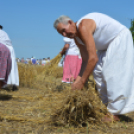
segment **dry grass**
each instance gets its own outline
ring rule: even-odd
[[[57,63],[60,61],[61,57],[60,55],[57,55],[51,62],[49,65],[45,66],[18,64],[19,69],[20,81],[20,90],[16,92],[11,92],[1,91],[0,98],[0,109],[1,107],[0,116],[0,133],[11,133],[15,134],[20,133],[37,133],[41,134],[58,133],[68,133],[66,134],[79,133],[110,133],[112,129],[116,133],[117,128],[118,129],[124,128],[122,129],[126,133],[127,123],[117,123],[116,125],[112,124],[109,125],[101,122],[101,119],[107,112],[105,105],[103,105],[95,89],[94,81],[91,75],[87,84],[83,90],[79,91],[72,91],[70,85],[71,84],[67,84],[61,83],[62,75],[62,71],[63,71],[62,67],[57,67]],[[132,128],[133,125],[130,123],[128,128]]]
[[[69,91],[65,95],[66,100],[61,103],[61,104],[56,105],[56,111],[53,112],[52,122],[57,125],[58,124],[67,125],[65,124],[73,125],[77,126],[78,125],[82,126],[83,124],[90,123],[96,123],[101,122],[101,119],[107,111],[105,106],[101,103],[100,99],[95,90],[94,81],[91,77],[87,87],[82,91],[70,91],[70,86],[65,85],[61,83],[62,72],[62,68],[57,66],[61,58],[61,55],[57,55],[54,59],[51,60],[50,64],[47,65],[42,67],[38,66],[26,65],[19,65],[19,74],[25,78],[23,80],[20,76],[20,83],[24,83],[21,85],[25,85],[27,87],[49,90],[53,91],[61,91],[65,89]],[[63,96],[64,96],[64,92],[59,93]],[[62,100],[56,100],[60,102]],[[23,75],[20,73],[23,72]]]

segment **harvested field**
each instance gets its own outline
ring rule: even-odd
[[[108,124],[101,122],[101,118],[107,113],[106,107],[102,103],[98,95],[95,90],[94,81],[92,76],[90,76],[89,80],[86,87],[81,91],[72,91],[69,84],[61,83],[62,73],[62,68],[56,67],[57,62],[52,62],[53,66],[50,74],[49,71],[44,72],[45,66],[38,66],[19,64],[20,83],[20,87],[18,91],[14,92],[11,91],[1,90],[0,95],[0,134],[54,134],[58,133],[69,134],[81,134],[81,133],[85,134],[92,133],[94,134],[99,133],[99,134],[104,133],[134,133],[133,127],[134,123],[134,113],[129,114],[121,117],[121,122],[112,123]],[[56,61],[60,60],[60,57],[56,57]],[[51,65],[48,65],[49,70]]]
[[[70,124],[70,127],[68,124],[64,125],[56,125],[52,124],[55,122],[49,122],[50,120],[51,115],[54,115],[55,108],[56,108],[60,107],[56,105],[63,103],[65,98],[64,98],[69,91],[65,90],[60,92],[54,92],[41,89],[20,88],[19,91],[13,92],[8,92],[3,90],[1,91],[0,100],[0,133],[2,134],[6,133],[7,134],[33,134],[31,133],[38,134],[51,134],[60,133],[73,134],[71,133],[77,134],[81,133],[85,134],[90,132],[91,133],[127,133],[131,133],[133,134],[134,130],[134,125],[133,127],[134,122],[129,119],[129,118],[120,122],[115,123],[111,124],[103,124],[100,122],[96,123],[92,122],[87,124],[87,126],[83,124],[83,127],[81,126],[76,127],[76,126]],[[133,119],[134,119],[134,113],[127,115]]]

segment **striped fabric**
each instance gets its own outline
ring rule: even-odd
[[[11,70],[11,64],[12,62],[11,61],[10,52],[8,48],[4,45],[0,43],[0,80],[4,82],[4,84],[6,84],[8,79],[8,76]]]
[[[66,55],[64,62],[63,73],[62,83],[63,82],[69,83],[72,81],[71,78],[77,79],[76,78],[78,75],[80,71],[82,62],[82,59],[75,55]]]

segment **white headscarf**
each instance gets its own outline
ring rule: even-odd
[[[3,43],[1,44],[12,46],[12,43],[9,37],[6,32],[0,29],[0,43]]]

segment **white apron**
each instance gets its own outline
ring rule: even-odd
[[[7,84],[10,85],[14,85],[19,86],[19,79],[18,68],[16,60],[16,58],[14,50],[12,46],[6,45],[10,51],[11,54],[12,66],[10,74],[9,73]]]

